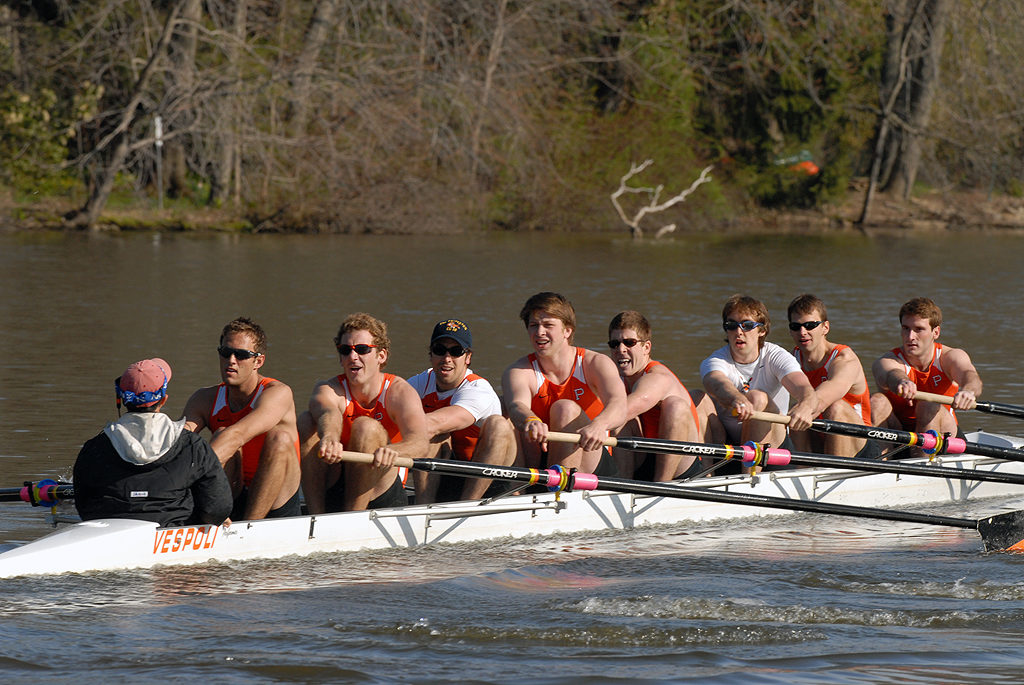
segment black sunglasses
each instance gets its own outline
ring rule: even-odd
[[[824,322],[822,321],[809,321],[805,322],[789,322],[789,329],[792,331],[798,331],[802,328],[808,331],[814,330]]]
[[[340,344],[336,346],[338,351],[342,356],[347,356],[354,350],[359,355],[365,355],[377,347],[376,345],[360,344],[352,345]]]
[[[225,359],[229,359],[233,355],[238,361],[242,361],[261,356],[261,353],[243,349],[233,348],[225,346],[219,346],[217,349],[218,354]]]
[[[746,320],[739,322],[732,320],[728,320],[723,323],[723,329],[726,331],[734,331],[741,328],[745,331],[751,331],[756,329],[756,328],[764,326],[764,323],[751,320]]]
[[[457,344],[451,347],[447,347],[441,343],[439,342],[431,344],[430,351],[434,356],[442,357],[446,355],[450,355],[454,359],[462,357],[468,350],[460,345]]]
[[[608,344],[609,348],[616,351],[620,345],[624,345],[627,348],[632,348],[642,341],[638,339],[630,338],[625,338],[620,340],[614,339],[609,339]]]

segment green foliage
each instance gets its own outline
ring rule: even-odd
[[[67,178],[61,179],[60,164],[66,154],[66,144],[70,137],[70,129],[54,113],[57,97],[52,90],[41,88],[33,93],[21,92],[12,85],[8,84],[0,90],[0,174],[4,183],[19,192],[51,192]]]

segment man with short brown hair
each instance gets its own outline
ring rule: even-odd
[[[786,434],[784,425],[751,419],[753,411],[789,413],[791,430],[807,430],[817,413],[817,399],[813,388],[792,355],[778,345],[765,341],[771,328],[767,309],[763,303],[750,296],[737,294],[728,299],[722,310],[722,326],[726,333],[726,344],[701,363],[702,383],[715,402],[718,418],[722,423],[731,442],[765,442],[777,447],[785,440]],[[788,408],[791,392],[795,401],[793,408]]]
[[[535,352],[521,358],[505,371],[502,384],[508,414],[522,439],[523,459],[528,467],[562,466],[609,476],[616,473],[614,462],[603,444],[610,432],[625,423],[626,394],[614,363],[605,355],[573,345],[576,324],[574,308],[563,295],[543,291],[529,298],[520,313]],[[579,444],[547,443],[548,430],[579,433]]]
[[[187,429],[197,433],[207,428],[213,433],[210,443],[228,474],[235,500],[232,518],[249,520],[301,515],[299,498],[300,468],[294,399],[289,386],[275,379],[260,375],[266,359],[266,336],[261,326],[247,318],[236,318],[223,328],[217,350],[220,362],[221,384],[199,389],[187,401],[184,411]]]
[[[904,303],[899,312],[902,341],[901,347],[895,348],[877,360],[871,368],[880,392],[871,396],[874,425],[912,431],[934,430],[940,433],[955,434],[959,431],[954,409],[966,410],[972,408],[982,391],[982,382],[968,354],[962,349],[945,346],[937,341],[941,332],[942,312],[931,299],[919,297]],[[951,405],[914,401],[918,390],[951,397]]]

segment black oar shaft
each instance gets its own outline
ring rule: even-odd
[[[671,482],[659,483],[596,476],[577,472],[570,481],[568,489],[595,489],[614,492],[685,499],[719,503],[840,515],[846,516],[947,526],[977,530],[977,520],[831,503],[707,489],[686,487]],[[415,459],[410,468],[459,476],[482,477],[543,484],[546,472],[514,466],[492,467],[456,460]]]
[[[930,436],[914,432],[877,427],[872,427],[820,419],[812,421],[812,429],[816,431],[878,440],[913,446],[919,446],[924,445]],[[1024,451],[1018,449],[987,445],[964,441],[964,453],[1016,461],[1024,461]]]
[[[1024,407],[1002,403],[975,401],[975,406],[970,409],[984,412],[1009,416],[1017,418],[1024,418]],[[951,405],[953,400],[951,396],[942,395],[919,391],[915,395],[915,399],[918,399],[942,404]]]
[[[1024,484],[1024,474],[1004,473],[947,467],[887,462],[794,452],[789,452],[790,462],[806,465],[862,471],[960,479],[964,480]],[[692,455],[706,455],[728,457],[743,456],[737,448],[650,438],[616,438],[616,446],[627,450]]]

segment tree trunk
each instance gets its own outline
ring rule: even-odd
[[[313,74],[321,51],[326,42],[330,30],[334,24],[338,6],[338,0],[318,0],[304,35],[302,49],[296,61],[295,75],[293,80],[291,130],[293,139],[299,139],[303,136],[307,123],[309,99],[312,89]]]
[[[217,135],[219,145],[217,162],[210,174],[210,192],[207,203],[210,206],[219,206],[223,204],[228,195],[232,175],[236,177],[236,187],[240,187],[239,130],[239,95],[237,86],[227,98],[221,100],[219,123]],[[244,42],[246,33],[247,0],[236,0],[232,31],[234,39],[226,50],[228,61],[232,65],[232,75],[235,83],[240,85],[242,78],[239,63],[240,49]]]
[[[891,168],[882,190],[907,198],[911,195],[922,154],[923,141],[930,119],[931,110],[940,82],[940,62],[952,0],[924,0],[920,5],[921,12],[912,12],[905,27],[909,46],[905,58],[906,77],[899,92],[893,113],[899,123],[893,126],[886,144],[883,166]]]
[[[183,0],[173,6],[169,12],[160,37],[136,82],[115,128],[94,147],[92,153],[101,156],[112,145],[106,164],[97,170],[95,184],[84,206],[65,217],[66,223],[71,228],[93,228],[111,192],[118,173],[122,170],[129,147],[129,133],[157,63],[166,53],[181,9],[188,0]]]
[[[169,50],[170,62],[173,68],[174,85],[188,101],[192,101],[192,92],[196,78],[196,66],[195,62],[198,28],[202,13],[202,0],[185,0],[181,15],[181,30],[175,31]],[[184,138],[171,136],[164,145],[165,155],[166,188],[168,197],[177,198],[185,196],[188,192],[185,142]],[[169,133],[173,131],[177,123],[172,116],[165,117]]]

